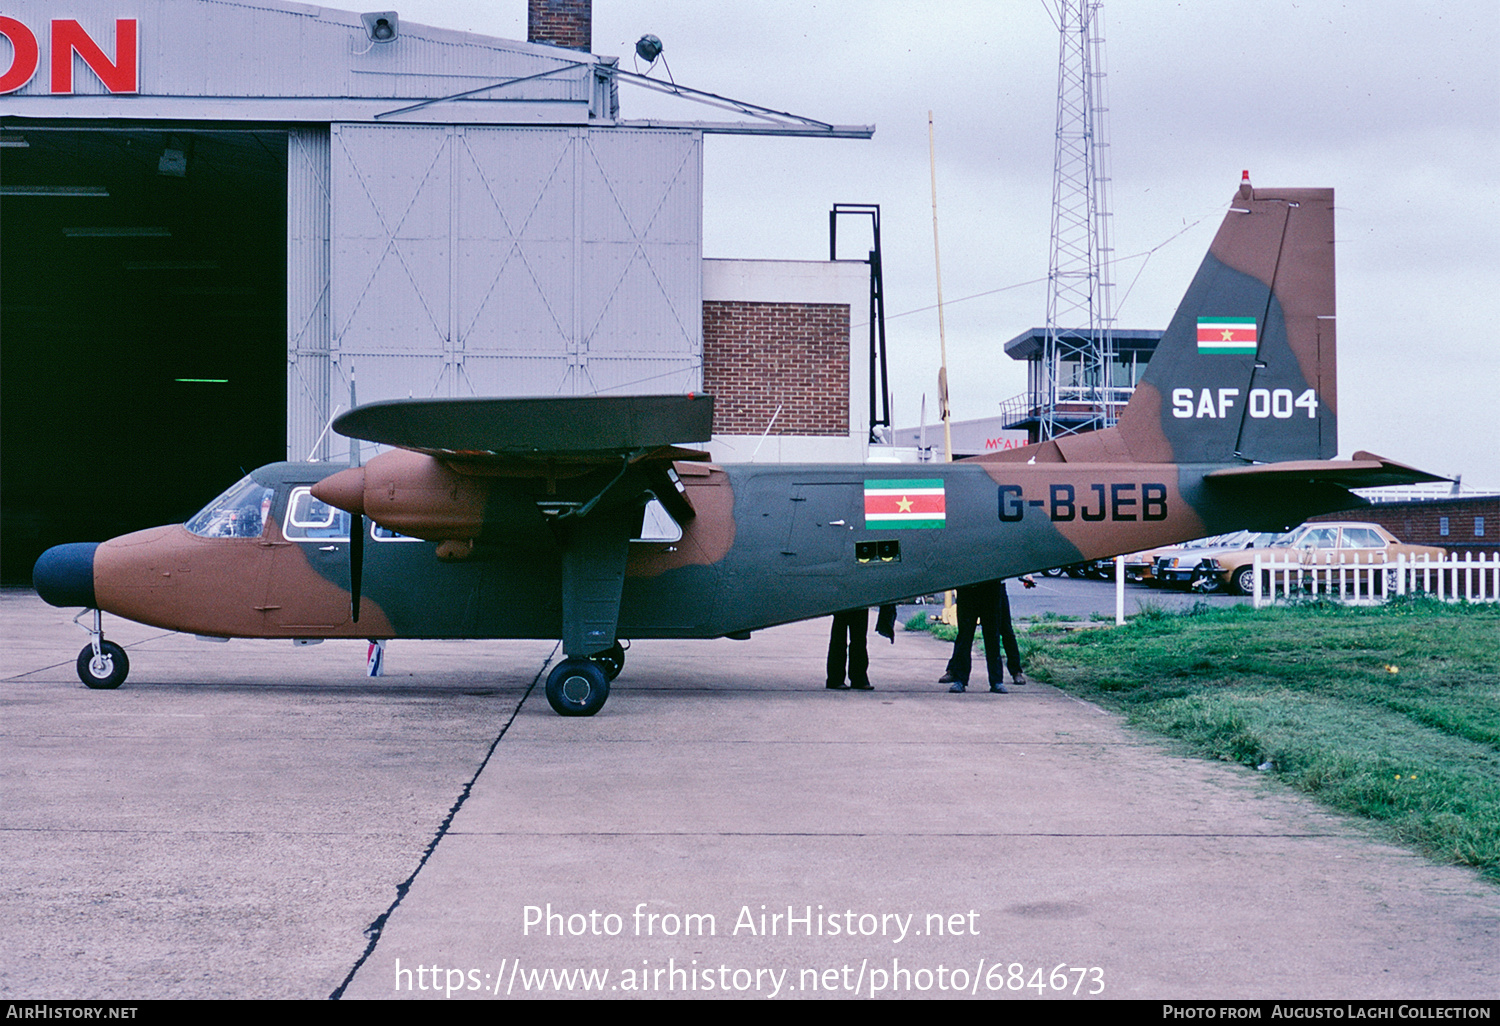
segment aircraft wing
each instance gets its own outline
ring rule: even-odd
[[[1328,484],[1350,489],[1380,487],[1450,480],[1364,451],[1358,451],[1350,461],[1315,460],[1280,462],[1222,469],[1208,473],[1205,479],[1211,483],[1302,484]]]
[[[392,400],[365,404],[340,415],[332,426],[346,436],[423,453],[446,460],[489,462],[499,458],[587,463],[650,455],[679,460],[707,460],[706,453],[674,448],[674,443],[708,441],[712,433],[713,396],[692,393],[684,395],[429,399]]]

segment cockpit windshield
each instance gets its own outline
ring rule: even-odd
[[[261,536],[270,511],[274,489],[260,484],[247,475],[224,492],[186,523],[186,527],[192,533],[203,537],[218,538],[252,538]]]

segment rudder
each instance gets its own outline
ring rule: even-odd
[[[1252,189],[1246,176],[1210,248],[1160,342],[1117,427],[1135,459],[1174,463],[1269,462],[1332,458],[1337,452],[1333,189]]]

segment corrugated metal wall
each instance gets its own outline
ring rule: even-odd
[[[329,438],[321,435],[332,414],[330,399],[330,343],[329,294],[330,279],[329,188],[329,133],[324,126],[311,126],[290,131],[287,148],[288,175],[287,408],[287,442],[289,459],[328,458]]]
[[[297,410],[289,414],[289,448],[308,431],[320,431],[331,406],[347,402],[350,372],[356,376],[359,401],[415,396],[571,394],[686,391],[701,388],[701,136],[693,132],[338,124],[328,135],[327,278],[319,279],[316,144],[296,134],[292,170],[291,234],[293,283],[289,301],[289,354],[295,365],[289,390]],[[318,380],[319,280],[328,281],[328,385],[320,397]]]

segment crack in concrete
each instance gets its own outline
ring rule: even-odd
[[[487,765],[526,701],[550,665],[560,646],[560,641],[538,671],[490,746],[471,778],[467,781],[408,878],[397,886],[396,896],[389,907],[363,931],[368,940],[367,946],[341,983],[329,996],[330,1000],[340,1000],[358,972],[373,953],[380,940],[384,927],[401,903],[440,842],[447,834],[456,815],[471,794],[473,786]]]

